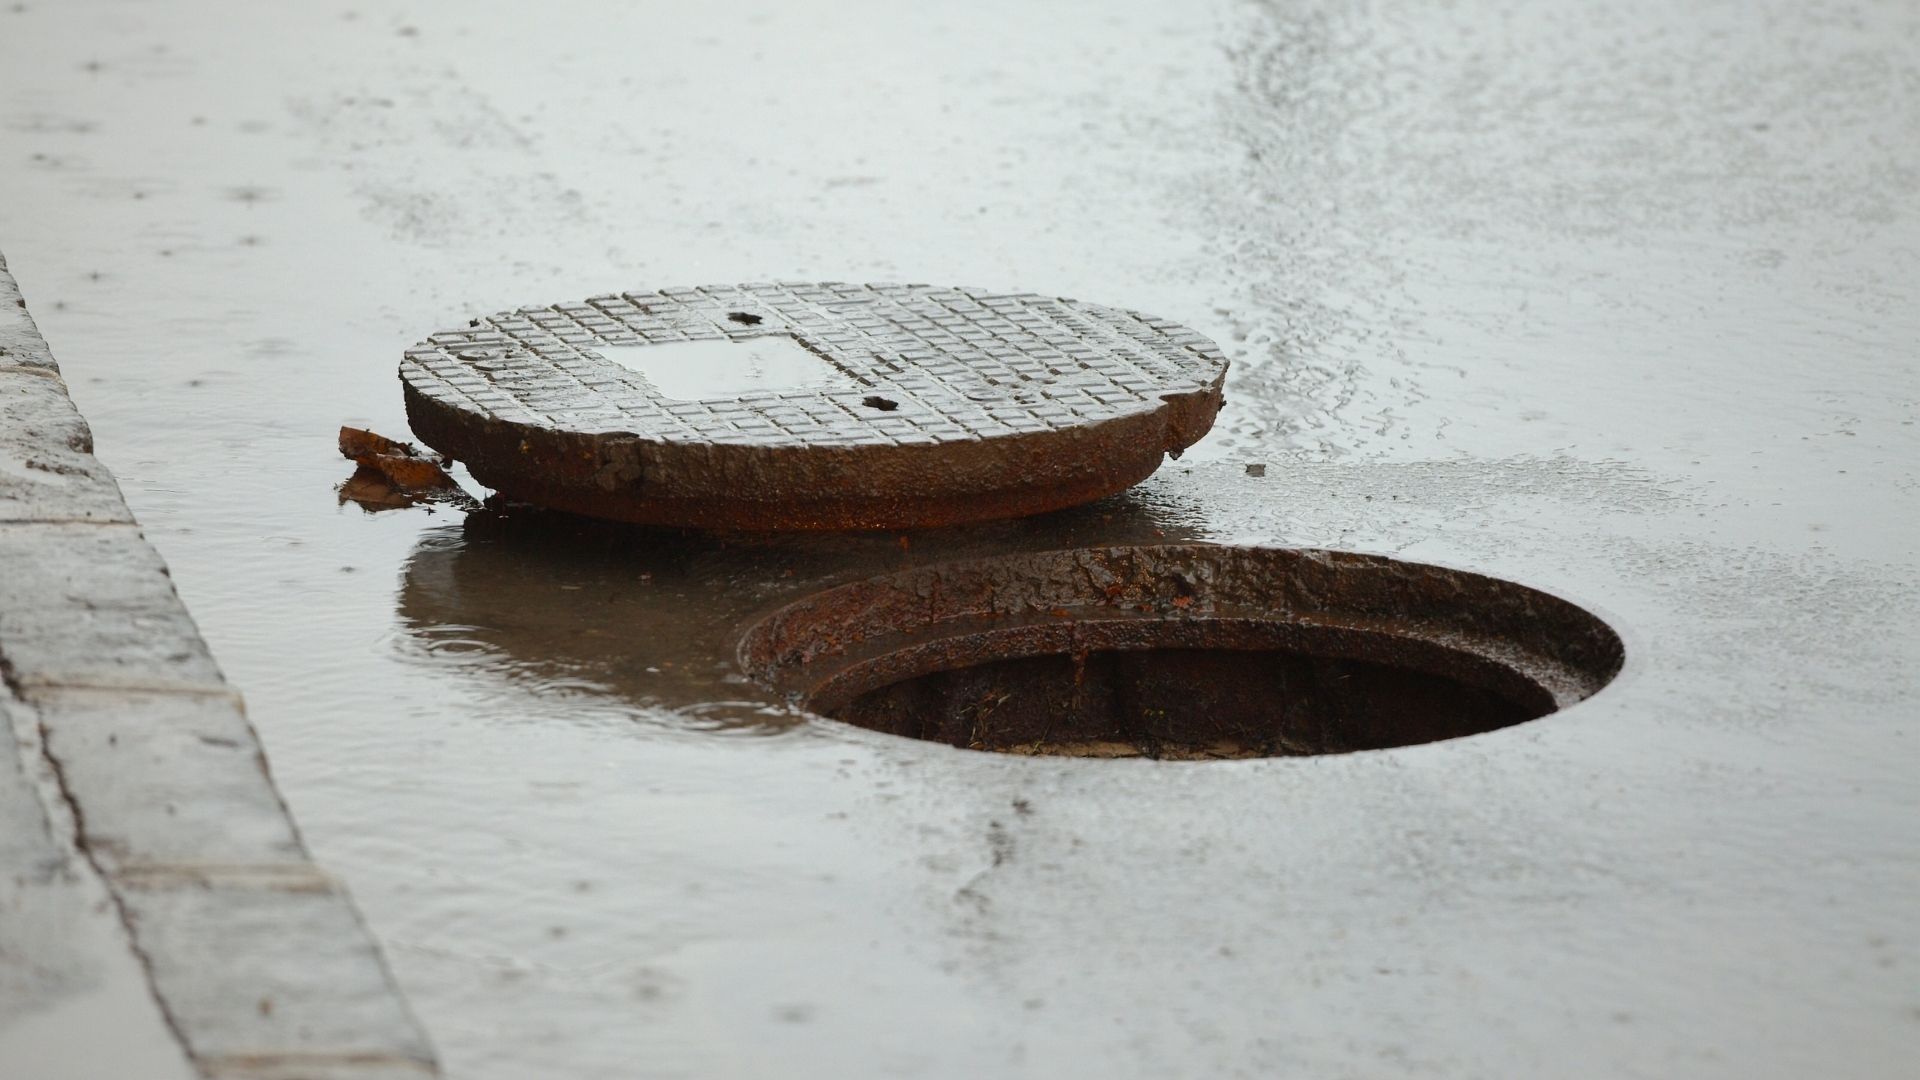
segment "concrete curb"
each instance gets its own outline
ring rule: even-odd
[[[266,761],[238,694],[222,677],[157,553],[144,539],[110,472],[93,456],[91,432],[69,399],[58,369],[0,256],[0,568],[0,706],[29,711],[76,825],[75,841],[112,893],[167,1021],[204,1077],[222,1080],[366,1080],[438,1076],[437,1060],[344,888],[313,863],[269,775]]]

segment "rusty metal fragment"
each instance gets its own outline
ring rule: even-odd
[[[449,502],[469,507],[478,505],[445,470],[443,462],[424,456],[412,444],[396,441],[366,430],[343,426],[338,434],[341,454],[357,462],[358,469],[336,489],[341,502],[353,501],[369,511],[403,508],[426,502]]]

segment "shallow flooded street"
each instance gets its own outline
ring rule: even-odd
[[[456,1080],[659,1076],[1898,1075],[1920,1039],[1916,734],[1920,508],[1920,15],[1911,5],[1227,3],[549,5],[343,2],[315,7],[65,0],[0,9],[0,245],[130,501],[260,731],[276,779],[318,860],[347,884]],[[624,289],[770,280],[923,281],[1027,290],[1154,312],[1215,338],[1233,363],[1215,432],[1127,495],[1024,521],[926,533],[722,539],[432,505],[373,514],[337,499],[340,424],[409,438],[395,369],[407,345],[482,313]],[[743,628],[815,588],[954,558],[1058,548],[1186,542],[1342,548],[1499,576],[1586,606],[1626,641],[1618,682],[1566,712],[1456,740],[1350,755],[1201,762],[1035,758],[975,752],[811,718],[742,673]]]

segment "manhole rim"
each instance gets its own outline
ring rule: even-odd
[[[863,691],[834,686],[835,681],[903,652],[934,648],[947,642],[1030,627],[938,629],[964,621],[964,617],[936,619],[918,631],[875,634],[880,645],[849,654],[844,648],[785,661],[763,654],[768,633],[798,610],[847,596],[849,590],[959,569],[990,567],[1025,558],[1099,553],[1212,555],[1367,561],[1374,568],[1433,573],[1544,601],[1595,639],[1604,654],[1600,666],[1582,670],[1567,660],[1549,664],[1585,686],[1548,685],[1521,661],[1540,659],[1537,651],[1522,649],[1473,651],[1439,636],[1388,633],[1381,629],[1309,619],[1235,615],[1313,634],[1367,630],[1423,648],[1454,651],[1524,681],[1553,700],[1537,719],[1543,719],[1590,702],[1639,668],[1641,651],[1613,613],[1566,590],[1512,577],[1497,577],[1475,568],[1438,560],[1409,560],[1396,553],[1366,549],[1240,542],[1190,541],[1166,544],[1080,546],[970,558],[825,583],[804,596],[764,609],[742,623],[736,634],[735,664],[748,678],[780,695],[808,718],[882,738],[926,741],[869,728],[833,716],[815,705],[824,689],[834,688],[830,709]],[[1082,613],[1102,610],[1097,605],[1059,613],[1058,625],[1101,622],[1196,626],[1217,620],[1211,614],[1167,616],[1152,613],[1086,618]],[[1356,753],[1414,749],[1467,736],[1454,736],[1339,752]],[[805,681],[781,679],[780,671],[804,670],[824,657],[826,661]],[[918,677],[911,672],[878,679],[867,690]],[[1466,734],[1475,737],[1529,724],[1524,721]],[[1132,647],[1143,652],[1176,646],[1149,641]],[[1062,654],[1045,648],[1018,654],[1014,658]],[[933,664],[924,673],[952,670],[949,665]],[[973,754],[982,748],[952,746]],[[1101,649],[1120,651],[1109,643]]]

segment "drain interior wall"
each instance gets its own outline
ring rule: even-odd
[[[1262,756],[1318,754],[1426,742],[1500,728],[1545,714],[1551,705],[1515,700],[1463,682],[1376,662],[1318,657],[1286,652],[1200,649],[1151,649],[1017,658],[939,671],[871,690],[833,713],[835,718],[874,730],[975,748],[1037,752],[1109,751],[1129,747],[1151,756]]]

